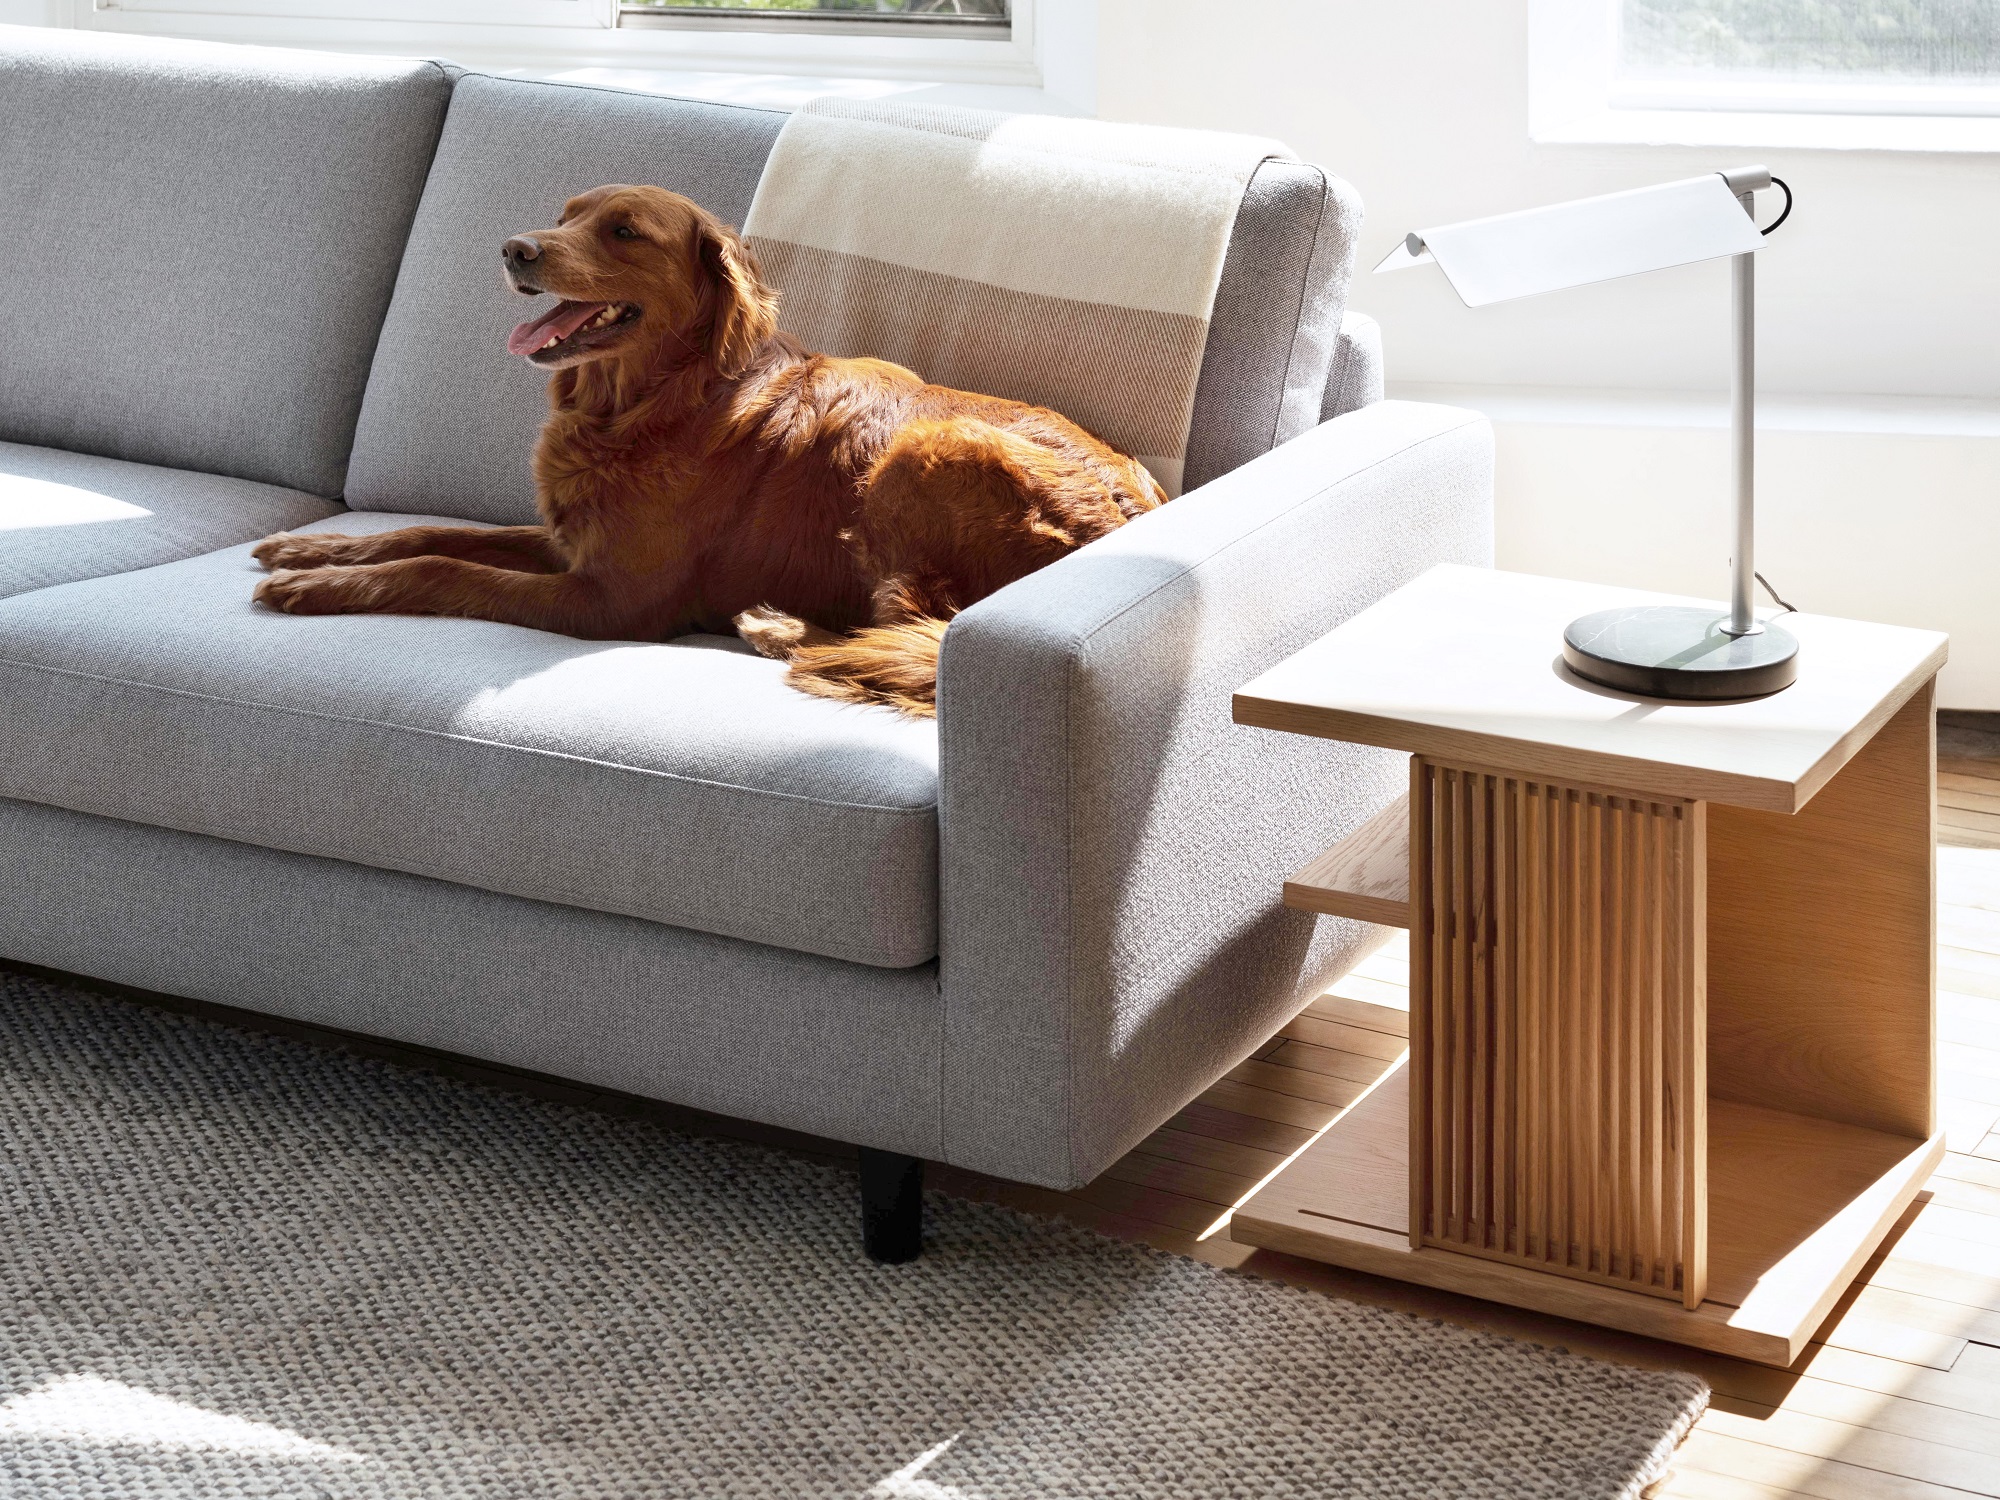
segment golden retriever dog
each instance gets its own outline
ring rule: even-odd
[[[507,280],[517,292],[560,299],[509,337],[512,352],[549,371],[551,409],[532,458],[542,525],[483,528],[420,526],[363,537],[279,534],[258,544],[254,556],[272,572],[255,591],[263,605],[297,614],[368,612],[474,617],[595,639],[662,640],[695,631],[738,631],[758,652],[790,663],[789,680],[808,692],[931,715],[941,639],[952,614],[1166,500],[1148,471],[1056,413],[930,384],[892,362],[813,355],[776,329],[777,300],[736,232],[684,197],[655,187],[608,185],[569,200],[556,228],[513,236],[502,246]]]

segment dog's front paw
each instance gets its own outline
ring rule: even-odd
[[[252,557],[267,570],[304,569],[326,566],[341,561],[342,545],[353,540],[344,536],[280,533],[264,539],[253,548]]]
[[[327,572],[286,569],[276,571],[259,583],[253,594],[253,601],[282,612],[303,615],[319,615],[343,612],[347,605],[338,576]]]

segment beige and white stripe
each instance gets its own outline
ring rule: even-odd
[[[1177,494],[1195,391],[1217,285],[1242,192],[1261,160],[1291,154],[1275,142],[1249,137],[1072,119],[827,99],[810,102],[787,122],[770,156],[745,225],[746,238],[781,297],[780,325],[814,351],[893,360],[933,382],[1051,407],[1146,464],[1169,492]]]

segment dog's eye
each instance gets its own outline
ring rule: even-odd
[[[637,233],[631,226],[622,224],[615,227],[613,231],[614,237],[627,240],[635,239],[639,237]]]

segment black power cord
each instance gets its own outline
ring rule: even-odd
[[[1768,236],[1786,221],[1793,208],[1793,194],[1787,183],[1782,179],[1774,175],[1771,180],[1772,184],[1782,189],[1785,196],[1785,205],[1778,218],[1759,232],[1763,235]]]

